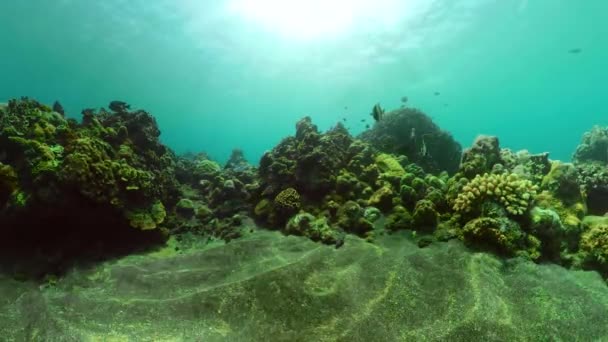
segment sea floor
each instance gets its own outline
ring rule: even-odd
[[[555,265],[539,265],[521,260],[503,261],[489,254],[471,252],[457,241],[436,243],[422,249],[405,233],[383,237],[373,244],[350,236],[340,249],[311,242],[307,239],[257,229],[245,237],[227,244],[202,242],[193,239],[171,240],[167,247],[144,255],[134,255],[103,263],[88,269],[73,270],[64,277],[43,285],[0,278],[0,335],[3,341],[479,341],[560,341],[608,339],[608,285],[596,272],[570,271]]]

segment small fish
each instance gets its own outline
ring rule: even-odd
[[[369,126],[371,125],[367,124],[365,125],[366,129],[369,129],[371,127]]]
[[[437,91],[435,92],[434,93],[435,96],[439,96],[440,94],[441,93]]]
[[[427,148],[425,143],[424,136],[422,138],[422,146],[420,151],[420,155],[423,157],[426,157],[427,155]]]
[[[374,119],[377,122],[381,120],[384,114],[384,108],[383,110],[379,103],[378,103],[376,104],[375,104],[372,110],[372,113],[370,114]]]
[[[345,106],[344,109],[347,110],[348,110],[348,106]]]
[[[346,118],[342,118],[342,119],[345,123],[347,120]]]
[[[125,102],[121,101],[111,101],[109,105],[109,109],[117,113],[123,113],[127,112],[130,108],[130,105]]]
[[[403,96],[401,99],[402,104],[403,103],[407,103],[408,102],[408,98],[407,96]]]
[[[570,49],[568,52],[572,54],[578,54],[582,52],[582,49],[580,48],[572,48],[574,49]]]
[[[364,119],[359,120],[362,122],[363,122],[367,121]]]

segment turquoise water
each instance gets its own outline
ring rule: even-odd
[[[608,25],[605,20],[608,2],[601,0],[573,1],[558,0],[374,1],[336,1],[328,5],[320,1],[292,2],[230,0],[223,1],[109,0],[96,2],[68,0],[48,1],[4,1],[0,6],[0,68],[0,102],[26,94],[49,104],[58,99],[71,117],[79,117],[82,108],[106,106],[110,100],[121,99],[156,115],[164,142],[179,152],[204,150],[218,160],[225,160],[233,147],[241,147],[251,161],[256,162],[264,150],[272,148],[282,137],[293,133],[296,119],[308,114],[324,130],[344,118],[353,133],[361,132],[372,106],[379,101],[386,109],[399,108],[402,96],[408,96],[408,104],[424,110],[466,147],[478,133],[499,135],[503,146],[535,152],[550,151],[553,159],[569,159],[582,133],[595,124],[607,125],[606,103],[608,71]]]

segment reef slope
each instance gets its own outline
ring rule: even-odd
[[[608,322],[608,287],[596,272],[566,270],[558,265],[540,265],[517,259],[504,261],[485,253],[472,253],[456,240],[420,248],[404,233],[381,238],[373,245],[350,235],[344,247],[337,249],[295,236],[286,237],[276,232],[257,231],[228,244],[203,244],[193,240],[171,241],[164,249],[142,255],[133,255],[102,263],[87,270],[74,270],[62,278],[44,286],[0,277],[0,333],[5,341],[195,341],[367,341],[428,340],[433,341],[598,340],[608,338],[608,326],[597,322]]]

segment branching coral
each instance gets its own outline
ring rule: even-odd
[[[489,174],[487,173],[482,176],[478,175],[466,185],[462,188],[462,192],[457,197],[453,206],[454,210],[460,212],[469,212],[477,208],[483,202],[487,200],[495,201],[501,204],[506,209],[509,214],[516,215],[521,215],[526,212],[534,198],[538,189],[531,181],[520,178],[517,174]]]

